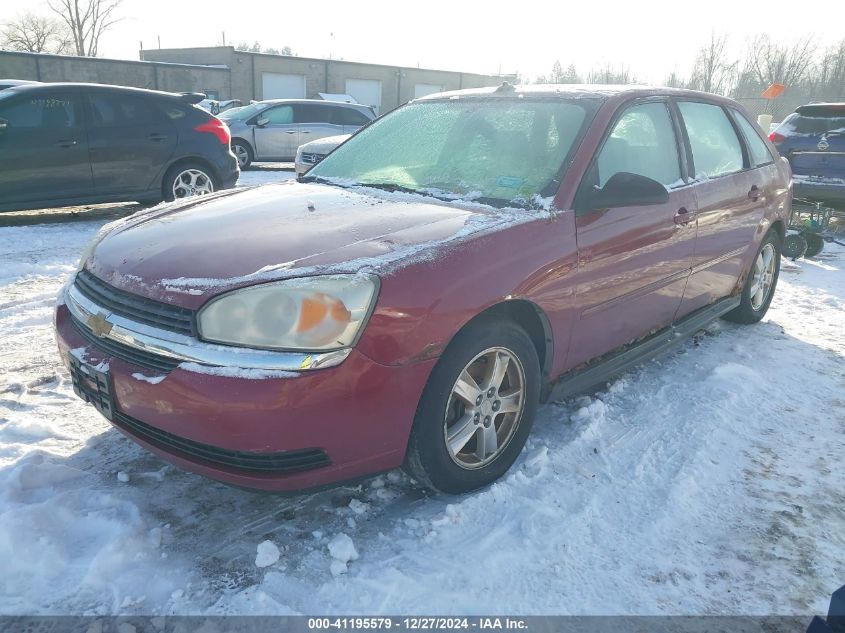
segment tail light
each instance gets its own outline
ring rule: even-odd
[[[775,132],[770,133],[769,137],[768,137],[770,141],[777,145],[787,139],[785,136],[775,131]]]
[[[211,118],[205,122],[194,127],[193,129],[198,132],[202,132],[214,134],[220,142],[228,147],[231,141],[231,135],[229,129],[223,122],[216,118]]]

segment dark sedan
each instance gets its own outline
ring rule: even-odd
[[[193,105],[202,99],[202,95],[181,95],[122,87],[90,84],[36,84],[14,86],[0,92],[0,211],[123,201],[154,202],[208,193],[234,186],[239,175],[237,160],[231,152],[228,128],[213,116]]]

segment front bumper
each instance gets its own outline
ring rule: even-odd
[[[112,354],[84,335],[65,304],[58,306],[56,316],[57,341],[63,361],[68,366],[72,357],[82,358],[89,365],[107,366],[113,398],[113,424],[122,432],[152,452],[185,469],[235,485],[269,490],[292,491],[322,486],[394,468],[402,463],[417,404],[435,360],[402,366],[382,366],[354,349],[339,366],[300,372],[291,377],[221,375],[216,370],[182,362],[168,372],[155,371]]]

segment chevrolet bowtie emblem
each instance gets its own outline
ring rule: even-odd
[[[92,333],[98,337],[103,338],[107,336],[110,332],[112,330],[113,324],[107,321],[105,315],[102,313],[98,313],[88,317],[86,322]]]

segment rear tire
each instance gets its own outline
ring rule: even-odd
[[[238,140],[234,140],[231,144],[232,151],[235,155],[238,161],[239,168],[242,170],[248,169],[251,165],[254,159],[254,154],[248,143]]]
[[[743,324],[750,324],[758,322],[766,313],[772,300],[779,276],[781,243],[779,235],[771,229],[764,238],[752,264],[742,291],[740,305],[722,317],[726,320]]]
[[[488,485],[503,475],[518,457],[529,435],[539,402],[541,374],[536,349],[526,332],[510,321],[485,319],[461,331],[452,342],[433,370],[419,403],[408,446],[405,468],[419,483],[433,490],[456,494],[470,491]]]
[[[168,170],[163,180],[162,187],[162,196],[165,201],[171,201],[196,195],[202,195],[212,193],[217,189],[218,185],[210,169],[201,163],[193,162],[187,162],[175,165]]]

